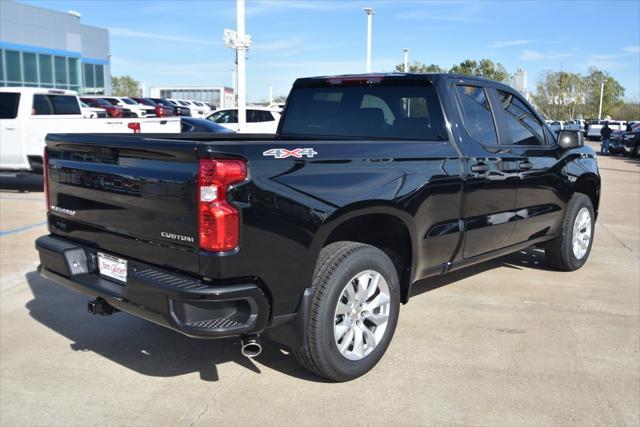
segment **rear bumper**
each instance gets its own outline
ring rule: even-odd
[[[257,284],[244,280],[234,280],[223,284],[206,282],[133,260],[127,260],[127,284],[103,277],[97,271],[97,250],[59,237],[44,236],[35,241],[40,258],[40,274],[75,291],[92,298],[101,298],[117,309],[175,330],[195,338],[217,338],[260,333],[266,328],[270,309],[268,300]]]

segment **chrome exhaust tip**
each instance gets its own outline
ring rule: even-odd
[[[241,349],[241,353],[246,357],[250,358],[254,358],[260,355],[262,351],[262,347],[259,336],[249,336],[247,337],[242,337]]]

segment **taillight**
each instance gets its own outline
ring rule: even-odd
[[[109,114],[112,118],[119,118],[123,116],[122,112],[123,111],[114,107],[109,107],[111,108],[107,108],[107,110]]]
[[[224,160],[204,159],[199,161],[198,182],[199,214],[199,245],[202,250],[221,252],[232,250],[239,245],[239,214],[237,209],[226,200],[226,195],[230,185],[244,181],[247,175],[246,164],[241,160]]]
[[[160,106],[155,106],[155,113],[157,117],[164,117],[165,115],[165,109]]]
[[[132,123],[128,123],[127,127],[132,130],[133,130],[134,133],[140,133],[141,131],[141,124],[138,122],[130,122]]]
[[[45,195],[47,212],[50,212],[50,206],[49,185],[48,181],[49,177],[48,172],[48,161],[49,163],[48,149],[49,148],[45,147],[43,157],[43,179]]]

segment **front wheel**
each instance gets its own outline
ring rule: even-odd
[[[333,381],[346,381],[359,377],[372,369],[383,356],[391,340],[397,324],[400,302],[400,293],[398,275],[393,263],[385,253],[372,246],[354,242],[337,242],[327,246],[321,251],[316,267],[313,283],[315,292],[308,321],[306,338],[302,347],[294,352],[294,356],[303,367],[320,376]]]
[[[588,258],[592,246],[595,227],[595,218],[593,206],[591,200],[587,195],[580,193],[575,193],[570,200],[567,206],[564,220],[561,227],[560,234],[557,238],[547,244],[545,248],[545,256],[548,263],[560,270],[567,271],[571,271],[576,270],[583,266]]]

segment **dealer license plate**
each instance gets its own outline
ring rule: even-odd
[[[126,283],[127,277],[127,261],[113,256],[101,253],[98,253],[98,257],[99,273],[104,276]]]

